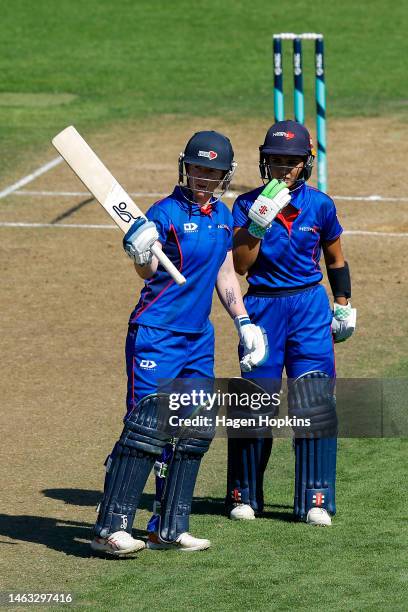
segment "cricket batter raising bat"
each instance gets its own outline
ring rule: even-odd
[[[232,259],[232,215],[220,199],[228,187],[235,169],[232,146],[228,138],[214,131],[203,131],[192,135],[179,159],[179,183],[170,195],[152,206],[147,213],[147,217],[136,220],[124,237],[124,249],[135,264],[136,272],[146,281],[139,300],[130,317],[126,346],[127,380],[127,412],[122,433],[107,461],[104,493],[95,527],[95,537],[91,544],[92,550],[121,556],[144,548],[146,543],[132,537],[132,525],[143,489],[155,462],[161,458],[170,438],[157,428],[157,409],[166,396],[157,392],[161,379],[196,378],[212,379],[214,375],[214,330],[209,318],[214,287],[227,311],[234,320],[243,347],[242,368],[249,371],[265,358],[266,348],[261,330],[250,321],[243,303]],[[151,549],[175,548],[186,551],[202,550],[210,546],[209,540],[197,538],[188,533],[193,491],[202,457],[208,449],[211,439],[179,439],[170,463],[162,497],[157,531],[150,533],[147,546]],[[179,286],[172,280],[151,251],[153,245],[158,246],[186,279],[187,283]]]
[[[307,185],[313,167],[314,153],[310,135],[305,127],[293,121],[282,121],[273,125],[267,132],[264,144],[260,148],[260,174],[266,185],[238,197],[233,207],[234,227],[234,259],[236,270],[241,274],[247,273],[249,288],[244,302],[252,321],[265,329],[269,347],[269,356],[255,372],[257,383],[263,386],[272,385],[275,392],[279,390],[284,366],[289,380],[288,413],[294,417],[311,418],[310,431],[295,431],[295,482],[294,513],[297,518],[316,525],[329,525],[336,509],[335,492],[337,441],[337,422],[334,392],[335,368],[333,342],[340,342],[350,337],[356,325],[356,311],[350,305],[351,287],[349,268],[343,257],[340,237],[343,230],[337,218],[335,204],[327,195]],[[228,462],[227,507],[232,519],[252,519],[263,510],[263,477],[272,448],[272,438],[229,439]],[[334,299],[332,312],[325,289],[320,283],[322,275],[319,263],[322,250]],[[243,372],[243,377],[252,378],[254,374]]]

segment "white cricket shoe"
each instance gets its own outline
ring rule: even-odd
[[[92,549],[97,552],[109,554],[117,556],[125,555],[131,553],[144,549],[146,545],[144,541],[133,538],[128,532],[122,531],[117,531],[106,538],[98,537],[96,536],[93,540],[90,545]]]
[[[332,522],[331,517],[325,509],[317,507],[312,507],[308,512],[306,520],[306,523],[317,526],[331,526]]]
[[[188,532],[184,532],[177,538],[175,542],[169,543],[161,541],[157,533],[150,533],[148,537],[147,548],[151,550],[157,550],[176,549],[182,551],[190,552],[204,550],[208,549],[211,545],[210,541],[206,539],[197,538],[193,536]]]
[[[251,506],[247,504],[238,504],[230,511],[230,519],[235,520],[255,520],[255,513]]]

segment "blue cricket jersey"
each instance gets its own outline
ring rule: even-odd
[[[319,263],[322,243],[333,240],[342,234],[343,229],[337,218],[336,208],[332,198],[305,183],[301,187],[291,192],[291,204],[297,210],[291,220],[286,220],[281,213],[275,219],[263,238],[257,259],[248,271],[247,280],[251,287],[264,287],[275,290],[291,289],[320,282],[323,277]],[[260,187],[237,197],[233,207],[234,227],[249,227],[248,211],[264,187]]]
[[[179,287],[160,264],[153,277],[145,282],[139,301],[131,315],[130,322],[179,332],[192,333],[202,332],[206,329],[211,308],[213,292],[219,270],[225,259],[227,252],[232,249],[233,218],[227,206],[221,200],[212,204],[211,214],[204,214],[197,205],[192,205],[186,200],[180,187],[176,187],[171,195],[156,203],[150,208],[146,215],[148,219],[155,222],[159,235],[159,240],[163,246],[163,251],[186,278],[187,282]]]

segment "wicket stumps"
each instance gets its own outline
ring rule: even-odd
[[[326,136],[326,98],[324,64],[324,39],[322,34],[310,33],[297,34],[293,33],[273,34],[274,95],[274,107],[275,121],[285,120],[283,81],[282,40],[293,40],[293,64],[294,86],[294,119],[303,125],[305,118],[305,106],[303,85],[302,40],[315,40],[315,90],[316,112],[317,156],[317,169],[318,189],[327,192],[327,167]]]

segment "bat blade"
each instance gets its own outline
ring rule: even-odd
[[[55,136],[52,140],[52,144],[82,182],[125,234],[136,219],[141,217],[146,218],[140,209],[130,196],[116,180],[96,154],[73,126],[69,126]],[[162,265],[179,285],[185,284],[186,280],[159,247],[155,245],[151,249]]]

